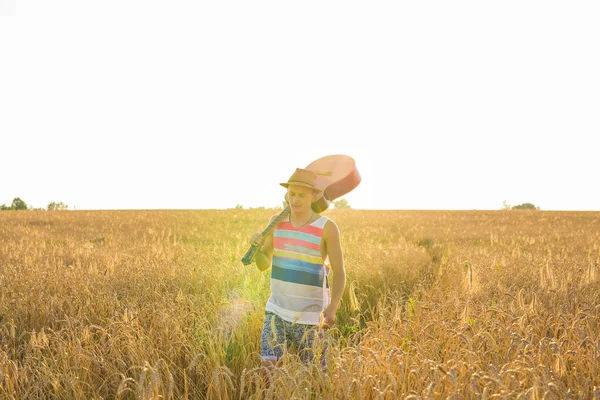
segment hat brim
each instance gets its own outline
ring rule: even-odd
[[[323,191],[319,189],[318,189],[313,186],[312,185],[301,182],[296,182],[290,183],[286,182],[284,183],[280,183],[281,186],[287,189],[289,185],[290,186],[301,186],[306,187],[312,189],[314,192],[319,193]]]

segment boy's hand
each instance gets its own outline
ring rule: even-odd
[[[256,247],[260,250],[264,243],[264,238],[260,233],[256,233],[251,237],[250,244],[255,247]]]
[[[322,313],[322,317],[321,326],[324,328],[329,328],[335,324],[336,312],[336,311],[330,304],[324,309]]]

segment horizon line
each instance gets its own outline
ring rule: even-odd
[[[65,212],[82,211],[229,211],[233,210],[238,211],[265,210],[284,210],[280,207],[267,207],[259,206],[257,207],[250,207],[238,208],[234,207],[222,208],[92,208],[56,210],[49,210],[42,208],[29,208],[26,210],[1,210],[4,211],[61,211]],[[347,211],[537,211],[542,212],[546,211],[565,212],[600,212],[600,209],[596,210],[582,209],[514,209],[469,208],[378,208],[359,208],[350,207],[346,208],[330,208],[321,212],[346,210]]]

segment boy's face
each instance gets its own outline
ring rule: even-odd
[[[292,211],[302,213],[311,211],[311,205],[314,200],[316,196],[312,189],[307,187],[301,186],[289,185],[287,193],[287,199]]]

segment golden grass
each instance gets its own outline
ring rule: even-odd
[[[340,225],[349,280],[335,329],[331,330],[327,370],[322,373],[316,365],[303,365],[295,352],[287,353],[280,368],[268,372],[260,369],[259,344],[265,303],[269,293],[269,274],[240,263],[252,233],[262,230],[273,211],[265,210],[190,211],[0,212],[0,398],[112,399],[205,398],[351,398],[355,399],[438,398],[600,398],[600,212],[461,211],[376,211],[332,210],[325,212]]]

